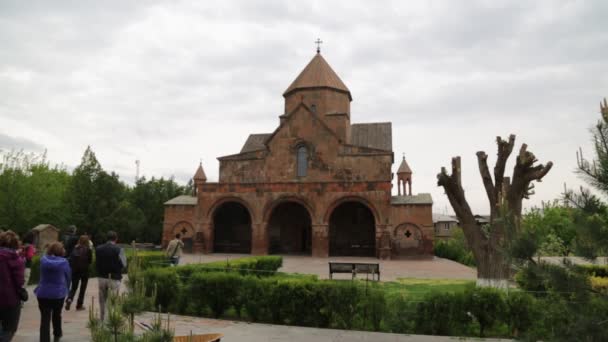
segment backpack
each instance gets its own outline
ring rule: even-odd
[[[89,261],[88,248],[83,246],[76,246],[73,250],[70,256],[70,264],[72,271],[77,272],[83,272],[88,270],[89,265]]]

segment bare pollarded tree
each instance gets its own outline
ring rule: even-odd
[[[504,176],[506,163],[513,150],[516,135],[510,135],[509,140],[505,141],[501,137],[497,137],[497,144],[498,150],[493,179],[487,164],[487,154],[482,151],[477,152],[478,166],[490,205],[491,210],[490,224],[484,227],[478,225],[465,196],[464,190],[461,183],[461,161],[459,156],[452,158],[452,172],[449,176],[444,166],[438,176],[438,185],[443,187],[453,209],[459,220],[468,244],[477,262],[477,285],[482,286],[506,287],[510,274],[510,266],[507,257],[504,252],[505,243],[519,231],[520,225],[523,199],[533,194],[533,181],[541,181],[552,167],[552,163],[533,165],[538,161],[533,153],[528,151],[526,144],[522,144],[513,171],[512,178]]]

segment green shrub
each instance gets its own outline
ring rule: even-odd
[[[455,308],[455,295],[448,293],[432,293],[425,296],[421,302],[417,304],[415,322],[415,332],[418,333],[434,335],[450,335],[453,318],[453,312]]]
[[[324,309],[329,319],[329,327],[341,329],[351,329],[357,312],[357,306],[361,298],[362,288],[355,283],[350,281],[331,281],[329,282],[320,282],[320,286],[324,287],[323,291],[324,295]]]
[[[608,265],[579,265],[578,264],[577,269],[590,276],[597,277],[608,278]]]
[[[524,292],[510,292],[506,297],[506,308],[504,321],[508,326],[510,335],[516,338],[527,333],[535,321],[541,314],[538,310],[538,307],[536,303],[536,299],[532,296]]]
[[[473,267],[477,265],[471,250],[467,245],[463,234],[461,228],[457,228],[453,230],[451,238],[444,240],[437,240],[434,245],[434,254],[439,257],[448,259]]]
[[[237,300],[239,291],[243,285],[241,283],[242,277],[235,273],[217,272],[205,272],[203,273],[194,273],[187,282],[185,293],[189,299],[194,304],[201,307],[208,307],[215,318],[219,318]]]
[[[395,294],[387,298],[387,311],[385,319],[386,330],[390,332],[404,334],[413,333],[416,306],[416,302],[410,300],[402,294]]]
[[[476,319],[479,324],[479,336],[483,337],[488,328],[492,328],[504,315],[507,309],[504,299],[503,291],[492,288],[477,287],[464,293],[465,300],[464,307],[467,313],[469,313]]]
[[[380,287],[372,286],[364,291],[363,295],[359,303],[360,308],[358,311],[360,316],[361,328],[368,330],[369,329],[376,331],[381,331],[381,325],[385,317],[387,309],[387,302],[384,291]]]
[[[146,287],[146,294],[150,295],[156,290],[156,307],[160,306],[162,310],[166,311],[175,306],[180,307],[179,304],[180,296],[183,287],[182,282],[175,269],[171,267],[165,268],[151,268],[144,271],[143,272],[144,283]]]

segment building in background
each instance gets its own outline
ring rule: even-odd
[[[249,135],[239,153],[218,158],[220,163],[219,182],[208,182],[201,163],[194,176],[196,196],[181,196],[166,202],[163,237],[164,245],[178,232],[185,236],[186,246],[195,252],[212,253],[293,254],[321,256],[370,256],[386,259],[414,255],[432,255],[434,235],[431,195],[426,193],[412,194],[412,172],[404,157],[397,171],[398,196],[392,196],[394,154],[392,148],[392,126],[390,122],[352,123],[350,105],[352,98],[350,91],[318,51],[314,57],[283,94],[285,104],[276,129],[269,133]]]

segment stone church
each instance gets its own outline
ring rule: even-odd
[[[392,127],[390,122],[364,123],[351,123],[351,92],[318,51],[283,94],[285,105],[277,128],[271,133],[249,135],[239,153],[220,157],[219,182],[208,182],[201,163],[193,177],[195,188],[194,196],[180,196],[165,203],[163,242],[164,246],[178,232],[183,234],[187,250],[197,253],[248,253],[256,255],[277,254],[311,255],[319,257],[338,256],[369,256],[385,259],[432,254],[434,235],[432,215],[432,200],[430,194],[412,194],[412,172],[404,157],[396,173],[397,196],[392,196],[394,153],[392,147]]]

